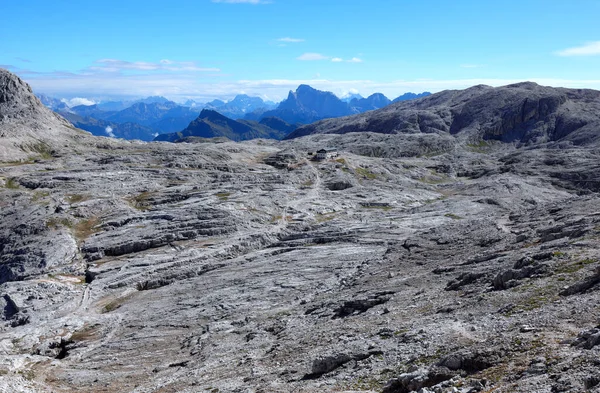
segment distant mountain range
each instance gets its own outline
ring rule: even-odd
[[[300,85],[295,92],[290,91],[286,100],[282,101],[275,109],[263,112],[260,116],[247,115],[245,119],[262,119],[268,117],[277,117],[291,124],[300,123],[305,124],[309,124],[322,119],[342,117],[382,108],[393,102],[381,93],[376,93],[364,99],[359,95],[352,95],[349,101],[340,99],[332,93],[315,89],[307,85]],[[395,99],[394,102],[424,97],[432,93],[425,92],[420,94],[408,93]]]
[[[149,141],[154,140],[157,135],[177,133],[178,137],[171,135],[162,140],[180,139],[182,135],[208,137],[207,135],[224,136],[234,140],[243,140],[252,137],[281,138],[302,125],[309,124],[322,119],[347,116],[381,108],[394,102],[423,97],[431,94],[426,92],[421,94],[407,93],[392,101],[379,92],[365,98],[355,93],[342,100],[332,93],[315,89],[307,85],[301,85],[294,91],[290,91],[287,98],[279,104],[242,94],[227,102],[216,99],[207,103],[200,103],[190,99],[181,105],[160,96],[153,96],[133,101],[109,101],[91,105],[81,105],[69,107],[66,100],[61,100],[41,94],[38,96],[44,105],[65,117],[77,127],[90,132],[95,135]],[[230,123],[214,116],[213,112],[219,114],[223,117],[238,122]]]

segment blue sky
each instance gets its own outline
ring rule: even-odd
[[[512,0],[496,1],[440,0],[198,0],[190,1],[118,0],[90,1],[42,0],[0,0],[0,67],[11,69],[31,84],[35,91],[66,98],[85,97],[94,99],[162,95],[178,101],[190,98],[205,101],[215,98],[231,98],[239,92],[279,101],[302,82],[341,95],[356,91],[365,96],[376,91],[393,98],[405,92],[438,91],[449,88],[463,88],[480,83],[499,85],[526,80],[554,86],[600,88],[600,0]]]

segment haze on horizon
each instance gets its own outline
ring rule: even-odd
[[[481,84],[496,86],[527,80],[550,86],[600,89],[600,35],[596,20],[600,12],[600,0],[569,2],[528,0],[493,3],[469,0],[416,2],[378,1],[376,6],[357,0],[204,0],[179,2],[176,7],[166,9],[163,2],[134,0],[75,3],[64,1],[49,2],[33,0],[26,3],[8,2],[2,5],[3,22],[0,26],[0,66],[14,72],[31,84],[36,92],[59,97],[127,98],[160,95],[179,102],[190,99],[206,102],[214,98],[227,99],[242,93],[274,101],[283,100],[289,91],[304,83],[342,96],[352,92],[366,96],[378,91],[392,98],[407,92],[438,91]]]

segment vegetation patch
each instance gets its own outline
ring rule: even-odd
[[[464,218],[460,216],[452,213],[447,213],[443,216],[457,220],[460,220]]]
[[[90,197],[89,195],[77,194],[70,194],[66,196],[66,198],[69,204],[73,204],[85,201],[90,199]]]
[[[70,219],[66,218],[62,218],[52,217],[53,218],[49,218],[46,222],[46,227],[51,229],[68,228],[72,228],[73,224]]]
[[[92,326],[86,325],[80,330],[74,332],[70,338],[73,341],[77,342],[94,340],[99,338],[99,331],[100,325],[97,324]]]
[[[336,212],[331,212],[329,213],[325,213],[316,215],[316,221],[319,223],[330,221],[334,219],[336,215]]]
[[[565,264],[561,266],[556,269],[556,273],[572,274],[584,268],[585,266],[593,264],[597,262],[597,260],[589,258],[588,258],[569,264]]]
[[[221,192],[223,193],[218,193],[214,195],[220,199],[220,200],[224,201],[228,200],[228,199],[231,194],[232,193],[226,192]]]
[[[145,191],[133,197],[125,199],[129,202],[131,206],[138,210],[143,211],[149,210],[149,201],[153,194],[153,193],[149,191]]]
[[[486,153],[490,150],[489,149],[491,146],[489,142],[482,140],[479,141],[475,143],[471,143],[467,144],[468,151],[469,150],[475,152],[482,153]]]
[[[39,158],[47,160],[53,158],[53,151],[51,147],[47,144],[43,142],[39,142],[32,145],[28,146],[29,150],[38,154]]]
[[[33,194],[32,198],[32,202],[36,202],[44,198],[49,196],[50,194],[49,192],[41,191],[37,191]]]
[[[18,189],[20,186],[19,182],[14,178],[9,178],[5,180],[5,187],[9,189]]]
[[[378,175],[370,171],[366,168],[361,167],[357,167],[353,170],[357,176],[371,180],[377,179]]]
[[[290,222],[293,218],[292,216],[288,215],[284,217],[281,215],[276,215],[271,217],[271,223],[278,223],[276,222],[283,220],[281,219],[285,219],[285,221]]]
[[[83,220],[77,223],[74,228],[74,234],[76,238],[82,241],[86,239],[93,234],[99,232],[101,228],[98,228],[100,221],[98,217],[93,217],[87,220]]]
[[[117,298],[104,305],[101,309],[101,313],[108,313],[113,311],[119,308],[128,300],[133,296],[133,293],[130,293],[130,294]]]

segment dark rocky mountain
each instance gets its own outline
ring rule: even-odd
[[[283,132],[285,136],[290,133],[300,126],[299,124],[290,124],[276,117],[268,117],[261,119],[259,123],[268,127],[275,130]]]
[[[391,102],[386,96],[380,93],[375,93],[366,98],[353,98],[348,104],[354,113],[360,113],[368,111],[382,108],[390,104]]]
[[[229,138],[230,140],[237,141],[259,138],[281,139],[286,133],[284,124],[275,122],[272,123],[283,128],[283,130],[274,129],[266,125],[254,121],[244,120],[234,120],[212,110],[204,109],[196,119],[189,124],[187,128],[179,132],[158,135],[154,141],[164,141],[175,142],[187,137],[200,137],[204,138],[221,137]]]
[[[323,91],[317,90],[307,85],[300,85],[295,92],[290,91],[287,99],[281,102],[276,109],[264,112],[261,117],[277,117],[291,124],[296,123],[300,123],[307,124],[324,118],[328,118],[344,116],[351,113],[349,106],[332,93]]]
[[[375,111],[343,118],[325,120],[299,128],[285,138],[290,139],[312,134],[327,133],[343,134],[353,132],[371,132],[387,134],[447,134],[474,141],[497,140],[510,143],[527,144],[562,141],[577,144],[587,143],[600,137],[597,131],[600,127],[600,92],[592,90],[581,90],[545,87],[529,82],[495,88],[481,85],[464,90],[449,90],[416,100],[399,102]]]
[[[406,101],[409,100],[421,98],[431,95],[431,93],[429,92],[425,92],[417,94],[416,93],[408,92],[394,99],[392,102]]]

